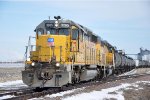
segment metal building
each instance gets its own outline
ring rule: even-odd
[[[140,49],[140,53],[138,53],[137,58],[138,60],[142,60],[150,62],[150,50],[145,49],[145,50],[141,48]]]

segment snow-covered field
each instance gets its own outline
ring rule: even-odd
[[[25,69],[22,67],[17,67],[19,68],[15,67],[13,68],[0,68],[0,83],[10,81],[21,80],[22,78],[21,71]]]
[[[16,68],[20,67],[24,67],[24,64],[22,63],[2,63],[4,64],[0,64],[0,68],[11,68],[18,67]]]

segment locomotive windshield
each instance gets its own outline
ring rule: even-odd
[[[40,28],[37,30],[37,34],[40,35],[44,34],[44,30],[41,28]]]
[[[58,29],[52,28],[48,29],[47,30],[47,34],[50,35],[50,34],[53,35],[69,35],[69,29],[67,28],[60,28]]]
[[[69,29],[65,28],[60,28],[58,31],[59,35],[69,35]]]
[[[47,30],[47,34],[50,34],[55,35],[56,33],[56,29],[52,28],[48,29]]]

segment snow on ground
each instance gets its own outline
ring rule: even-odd
[[[16,96],[8,95],[7,95],[5,96],[0,97],[0,100],[11,98]]]
[[[18,89],[28,87],[21,81],[23,80],[18,80],[14,81],[9,81],[1,83],[0,84],[0,90],[7,90]],[[0,100],[5,99],[7,99],[15,96],[11,95],[4,95],[6,96],[2,96],[1,95]]]
[[[28,86],[24,84],[22,80],[18,80],[14,81],[9,81],[2,83],[0,83],[0,89],[6,89],[4,90],[11,89],[16,89],[22,87],[26,87]]]
[[[89,93],[84,93],[75,95],[70,97],[64,98],[62,99],[65,100],[102,100],[108,98],[106,99],[113,98],[120,100],[124,100],[124,98],[122,94],[124,92],[120,91],[120,89],[125,88],[131,85],[129,84],[122,84],[122,85],[115,87],[104,89],[103,89],[100,91],[93,91]]]
[[[124,73],[118,76],[123,76],[136,74],[146,74],[144,73],[149,74],[150,74],[150,68],[137,68],[139,69],[134,69],[128,72]]]
[[[76,94],[70,95],[68,94],[71,94],[76,91],[79,90],[87,89],[85,88],[74,89],[72,90],[66,91],[54,94],[45,96],[43,99],[46,98],[50,97],[49,98],[61,97],[61,100],[103,100],[112,99],[121,100],[125,100],[123,93],[124,93],[124,90],[134,89],[135,91],[137,90],[144,89],[140,87],[139,84],[145,84],[149,83],[150,85],[150,81],[138,81],[135,83],[124,83],[118,86],[104,89],[102,89],[99,91],[93,90],[95,91],[88,92],[84,92]],[[43,98],[39,98],[40,100]],[[37,99],[36,97],[35,100]],[[32,100],[34,100],[33,98]]]
[[[136,74],[137,70],[135,69],[134,69],[130,71],[122,74],[118,76],[120,76],[131,75]]]
[[[149,72],[145,72],[148,74],[150,74],[150,71],[147,71]]]

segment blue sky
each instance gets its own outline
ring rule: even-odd
[[[25,0],[10,0],[4,1],[6,0],[1,0],[0,3],[0,60],[11,60],[22,59],[24,55],[26,45],[28,40],[28,36],[32,35],[33,36],[35,35],[34,31],[35,27],[49,16],[53,19],[53,16],[58,15],[65,19],[70,19],[87,27],[100,36],[115,46],[119,49],[124,49],[127,54],[138,53],[140,47],[150,49],[150,0],[40,0],[31,0],[33,1]]]

